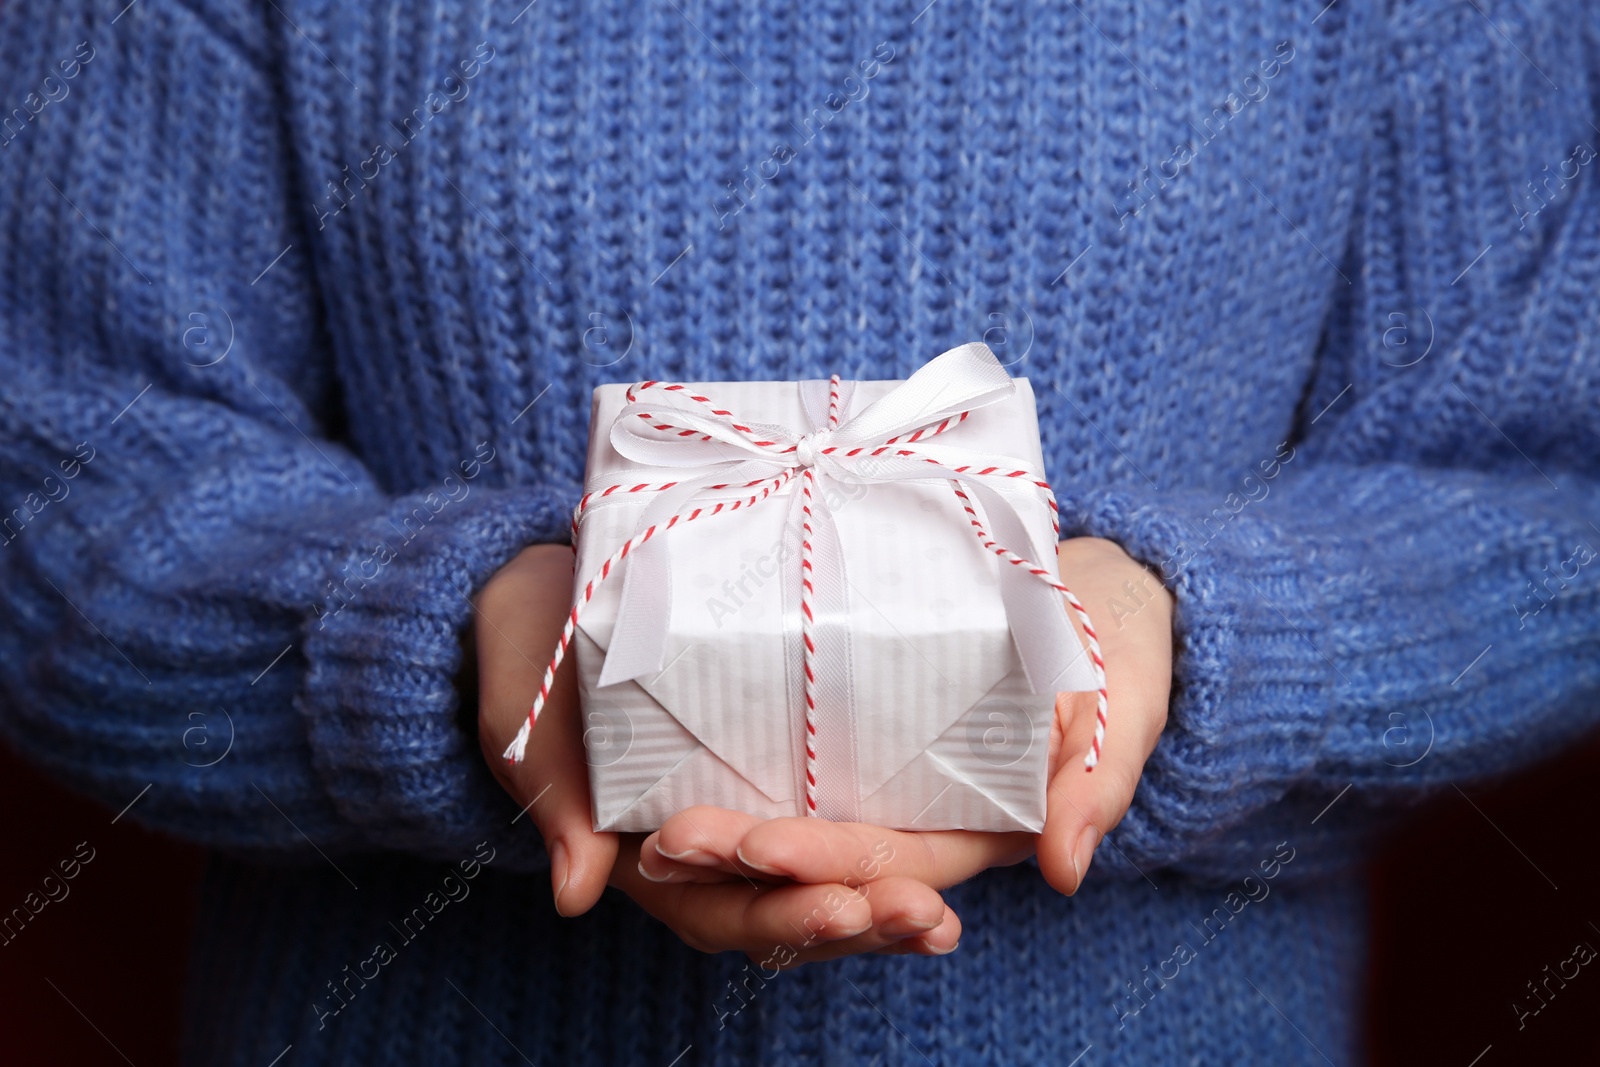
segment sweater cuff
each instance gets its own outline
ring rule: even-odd
[[[456,684],[475,617],[471,599],[497,570],[530,543],[567,542],[570,517],[568,506],[547,489],[482,487],[455,501],[434,494],[402,498],[364,525],[343,558],[335,560],[327,594],[307,623],[305,647],[308,669],[298,706],[306,718],[314,764],[340,813],[373,845],[451,861],[470,855],[479,842],[488,841],[510,866],[535,867],[546,862],[538,836],[528,824],[512,826],[519,809],[488,770],[477,739],[475,707],[465,707]]]
[[[1221,501],[1194,493],[1104,491],[1062,500],[1062,537],[1095,536],[1111,540],[1155,571],[1175,598],[1173,683],[1168,725],[1147,763],[1128,813],[1107,839],[1116,847],[1100,850],[1096,861],[1129,874],[1180,862],[1199,852],[1228,852],[1225,832],[1279,799],[1313,766],[1331,720],[1331,690],[1338,682],[1318,607],[1323,587],[1312,560],[1286,532],[1250,510],[1257,506],[1234,494]],[[1086,605],[1102,632],[1116,627],[1121,614],[1137,609],[1131,604]],[[1108,730],[1117,730],[1114,692]]]

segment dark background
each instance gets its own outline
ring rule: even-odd
[[[1525,986],[1570,957],[1580,940],[1600,948],[1600,863],[1594,829],[1600,821],[1600,737],[1536,771],[1499,786],[1447,791],[1432,804],[1400,821],[1372,869],[1374,940],[1367,1031],[1374,1066],[1422,1063],[1472,1067],[1541,1063],[1600,1063],[1600,959],[1585,967],[1538,1012],[1519,1024],[1512,1001],[1537,1006]],[[11,943],[0,945],[0,1062],[7,1064],[131,1064],[148,1067],[176,1062],[183,971],[204,853],[142,829],[131,821],[63,790],[0,749],[0,807],[7,829],[0,879],[0,912],[9,912],[85,840],[96,850],[61,902],[49,904]]]

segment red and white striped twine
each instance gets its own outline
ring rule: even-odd
[[[794,469],[790,468],[768,480],[760,492],[749,497],[705,507],[696,507],[691,512],[675,514],[663,522],[652,525],[631,538],[605,560],[599,570],[586,583],[582,592],[576,597],[562,630],[551,661],[545,671],[534,703],[507,752],[509,762],[520,762],[521,755],[510,755],[514,751],[520,754],[526,745],[529,734],[548,698],[556,672],[563,661],[582,612],[592,600],[595,591],[610,575],[614,567],[631,552],[661,532],[671,529],[680,523],[752,506],[764,500],[783,486],[793,477]]]
[[[713,489],[762,487],[759,493],[730,502],[721,502],[675,515],[636,534],[606,559],[575,599],[534,703],[504,758],[519,763],[532,728],[547,701],[556,672],[563,661],[581,614],[614,567],[645,542],[683,522],[755,506],[790,482],[797,469],[790,467],[771,479],[759,479],[736,486],[725,483],[707,487]],[[813,636],[812,502],[815,483],[814,467],[801,467],[802,571],[801,607],[804,678],[807,815],[816,816],[816,648]],[[1104,659],[1088,611],[1068,587],[1040,566],[993,542],[956,477],[949,482],[983,548],[1060,592],[1082,624],[1097,683],[1096,725],[1091,747],[1084,760],[1087,771],[1098,765],[1105,737],[1108,703]],[[1025,478],[1045,493],[1055,533],[1059,537],[1059,508],[1048,482],[1028,471],[969,465],[951,467],[911,449],[893,447],[940,434],[966,420],[970,413],[964,411],[872,447],[843,448],[833,445],[817,450],[820,455],[914,458],[943,468],[955,476]],[[653,388],[678,393],[709,408],[751,444],[783,455],[795,452],[799,446],[758,439],[752,427],[733,421],[732,413],[685,386],[651,380],[629,387],[625,396],[635,404],[639,393]],[[618,493],[661,492],[678,485],[678,481],[662,483],[616,484],[583,495],[573,513],[572,527],[574,549],[582,516],[592,501]],[[637,413],[656,430],[711,440],[710,435],[673,425],[650,413]],[[840,419],[840,375],[830,377],[828,429],[836,429]]]
[[[954,425],[958,425],[967,419],[971,412],[963,411],[954,416],[948,417],[938,423],[922,427],[910,433],[889,438],[885,444],[895,444],[903,440],[909,443],[914,443],[927,436],[933,436],[943,432]]]
[[[630,486],[623,484],[612,485],[602,490],[586,493],[580,500],[574,511],[571,521],[572,542],[575,551],[581,517],[593,499],[602,499],[616,493],[661,492],[672,488],[680,483],[674,481],[658,484],[642,483]],[[721,483],[705,487],[710,490],[720,490],[732,488],[752,488],[765,483],[770,479],[760,478],[736,485]]]
[[[1086,769],[1092,770],[1098,763],[1105,736],[1108,703],[1104,662],[1100,646],[1091,620],[1084,606],[1065,584],[1051,577],[1045,569],[995,543],[986,531],[959,482],[953,479],[950,483],[969,519],[969,523],[985,548],[1012,565],[1022,567],[1039,580],[1061,592],[1071,608],[1077,615],[1084,631],[1096,678],[1097,690],[1096,725],[1090,751],[1085,758]]]
[[[815,483],[814,468],[809,466],[804,469],[802,484],[801,600],[805,717],[805,796],[808,816],[817,816],[817,755],[816,646],[813,638],[814,618],[812,603],[813,595],[812,500]],[[830,377],[829,403],[827,429],[832,430],[838,428],[840,415],[840,376],[835,374]]]
[[[816,796],[816,769],[817,757],[815,745],[817,735],[816,680],[815,664],[816,648],[813,636],[813,613],[811,603],[814,591],[813,584],[811,505],[815,477],[813,467],[804,469],[801,486],[802,499],[801,598],[805,717],[805,796],[808,816],[818,815]]]

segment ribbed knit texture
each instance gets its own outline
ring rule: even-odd
[[[128,8],[66,0],[0,8],[0,725],[10,745],[105,802],[143,823],[228,850],[208,883],[190,1017],[193,1062],[264,1064],[292,1042],[297,1063],[646,1062],[713,1062],[1068,1062],[1092,1042],[1086,1063],[1351,1062],[1363,916],[1352,865],[1364,834],[1404,800],[1528,764],[1596,722],[1598,565],[1600,500],[1600,197],[1594,177],[1598,26],[1585,3],[1199,4],[750,3],[393,5],[145,0]],[[742,961],[700,958],[621,899],[574,923],[550,911],[537,835],[490,778],[457,688],[472,594],[525,543],[560,540],[581,484],[589,390],[605,381],[900,377],[955,343],[981,338],[1034,384],[1065,535],[1104,535],[1163,571],[1179,603],[1172,714],[1126,819],[1101,847],[1085,893],[1064,900],[1027,867],[987,874],[951,894],[968,934],[950,959],[864,959],[785,974],[718,1030],[715,1002]],[[481,841],[496,851],[488,873],[325,1028],[311,1004]],[[1117,1006],[1283,840],[1297,850],[1275,883],[1121,1030]],[[1119,609],[1089,603],[1104,630]]]

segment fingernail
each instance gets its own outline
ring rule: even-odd
[[[1095,850],[1101,838],[1099,831],[1091,825],[1084,828],[1079,837],[1072,858],[1077,881],[1074,891],[1081,886],[1092,861]]]
[[[750,860],[742,851],[742,847],[738,847],[735,852],[739,860],[747,866],[762,873],[779,877],[789,877],[789,873],[777,868]]]
[[[879,926],[880,933],[887,937],[900,939],[926,933],[942,924],[943,916],[930,920],[925,920],[905,915],[901,915],[886,921]]]
[[[701,866],[715,866],[720,862],[716,857],[705,851],[697,849],[687,849],[679,853],[669,853],[662,849],[658,843],[656,847],[657,854],[664,858],[678,862]]]
[[[820,939],[827,940],[840,940],[858,936],[871,929],[872,925],[870,919],[864,923],[860,923],[848,925],[840,924],[836,926],[831,924],[824,928],[820,935]]]
[[[638,865],[638,872],[646,879],[655,883],[669,883],[689,876],[687,872],[675,871],[669,871],[658,877],[651,874],[644,866],[641,859]]]
[[[559,915],[560,912],[560,899],[567,885],[569,870],[567,850],[563,842],[558,840],[549,845],[548,851],[551,863],[554,904]]]
[[[959,947],[959,940],[947,948],[942,948],[929,944],[925,943],[930,955],[941,956],[950,954],[956,951]]]

